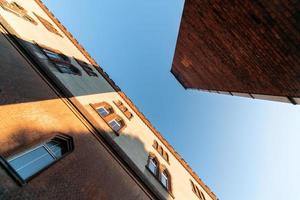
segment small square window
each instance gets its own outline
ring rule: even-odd
[[[112,129],[117,132],[121,129],[122,126],[121,123],[114,119],[115,120],[110,121],[109,124]]]
[[[110,112],[106,109],[107,108],[101,107],[97,109],[97,112],[103,117],[104,117],[110,114]]]

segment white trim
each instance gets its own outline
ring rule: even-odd
[[[156,175],[158,168],[157,163],[155,163],[153,158],[150,158],[149,162],[148,167],[151,172]],[[152,166],[153,166],[155,171],[152,171],[151,165]]]
[[[161,180],[160,180],[164,187],[165,186],[167,189],[169,186],[169,176],[167,175],[163,172],[161,174]],[[166,185],[164,184],[163,179],[164,177],[165,179]]]

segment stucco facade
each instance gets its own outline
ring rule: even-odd
[[[0,93],[1,97],[0,104],[1,127],[0,154],[4,159],[44,141],[57,133],[63,133],[72,137],[74,141],[74,151],[33,178],[22,187],[15,183],[4,168],[0,168],[1,177],[6,177],[0,180],[0,198],[9,199],[17,199],[24,195],[29,199],[53,199],[56,192],[58,199],[70,198],[75,199],[183,199],[191,200],[204,199],[208,200],[217,198],[168,143],[126,96],[78,43],[72,36],[55,18],[40,1],[36,0],[15,1],[22,7],[34,22],[26,20],[18,15],[0,7],[1,37],[1,44],[0,48],[1,56]],[[168,170],[170,186],[166,189],[161,183],[149,170],[147,166],[150,155],[155,157],[159,162],[160,168]],[[45,49],[64,55],[74,70],[67,73],[63,72],[45,53]],[[113,113],[109,118],[100,116],[95,106],[102,103],[107,104]],[[117,131],[113,130],[107,119],[116,116],[122,120],[122,128]],[[191,181],[195,184],[203,196],[197,197],[191,186]],[[87,73],[79,63],[85,62],[88,68],[92,69],[93,76]],[[155,140],[167,156],[167,160],[153,145]],[[122,106],[115,103],[120,101]]]

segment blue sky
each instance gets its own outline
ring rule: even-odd
[[[44,0],[44,2],[57,17],[78,40],[149,119],[153,124],[184,158],[221,200],[291,200],[300,199],[298,180],[300,176],[300,107],[287,104],[207,93],[183,89],[170,72],[183,6],[183,0],[87,0],[83,1],[77,0]]]

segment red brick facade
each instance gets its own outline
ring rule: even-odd
[[[269,0],[256,0],[258,1],[242,0],[226,1],[218,0],[208,1],[186,0],[176,51],[172,68],[172,72],[185,88],[192,88],[209,90],[259,94],[281,96],[296,97],[300,97],[300,34],[299,30],[300,10],[300,6],[298,1],[286,0],[275,1]]]

